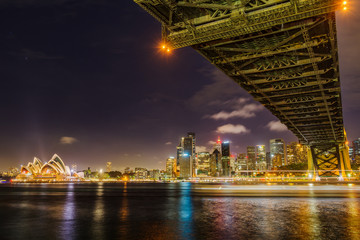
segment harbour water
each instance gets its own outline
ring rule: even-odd
[[[0,184],[0,239],[168,239],[360,239],[360,185],[352,184],[334,184],[330,185],[318,184],[256,184],[250,185],[183,183],[135,183],[119,184],[93,183],[83,184]]]

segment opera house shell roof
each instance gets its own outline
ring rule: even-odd
[[[70,169],[69,167],[65,165],[61,158],[56,154],[54,154],[52,158],[47,162],[43,163],[39,158],[35,157],[34,158],[33,162],[29,162],[26,166],[22,166],[21,169],[20,173],[17,177],[18,179],[25,178],[66,178],[66,177],[71,175]]]

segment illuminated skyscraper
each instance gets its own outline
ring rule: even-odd
[[[221,154],[221,140],[219,135],[218,138],[216,142],[213,146],[213,150],[217,149]]]
[[[353,158],[356,159],[360,157],[360,138],[357,138],[359,139],[353,141]]]
[[[218,149],[215,149],[211,155],[210,158],[210,175],[214,177],[219,177],[222,170],[221,153]]]
[[[192,160],[192,156],[189,154],[188,154],[185,153],[180,156],[180,178],[187,178],[185,179],[192,177],[192,167],[193,165]]]
[[[176,159],[173,157],[171,157],[166,160],[166,174],[170,177],[176,177]]]
[[[248,146],[247,149],[247,153],[248,163],[249,169],[255,169],[256,167],[256,158],[255,147],[253,146]]]
[[[287,165],[286,153],[285,144],[283,140],[283,139],[278,138],[276,139],[271,139],[270,142],[270,157],[272,158],[276,155],[280,155],[281,157],[281,165]]]
[[[230,145],[229,141],[226,141],[221,144],[222,166],[222,176],[226,177],[230,177],[231,173],[230,164]]]
[[[265,145],[256,145],[256,168],[259,170],[266,170],[266,152]]]
[[[192,151],[191,156],[192,154],[193,158],[195,157],[196,149],[196,142],[195,133],[193,132],[188,132],[187,137],[188,137],[192,139]]]
[[[241,170],[240,171],[244,170],[248,170],[248,159],[246,154],[244,153],[239,153],[237,156],[237,170]]]
[[[292,164],[305,163],[308,161],[307,156],[307,150],[306,146],[300,144],[296,142],[291,142],[291,143],[287,145],[286,152],[287,165],[288,164]]]
[[[201,152],[196,154],[197,162],[197,171],[196,175],[199,177],[203,177],[211,175],[210,174],[210,153],[208,152]]]

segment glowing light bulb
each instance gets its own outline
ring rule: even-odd
[[[169,53],[170,51],[170,49],[168,47],[166,51]]]
[[[347,1],[343,1],[343,5],[346,5],[347,3]]]
[[[166,45],[162,45],[162,49],[165,49],[166,47]]]

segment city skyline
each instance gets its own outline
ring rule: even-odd
[[[282,138],[287,142],[297,141],[289,131],[277,132],[284,129],[271,114],[242,89],[189,48],[174,51],[168,56],[159,55],[157,48],[161,37],[158,23],[131,2],[113,3],[109,1],[96,1],[74,4],[64,0],[50,3],[44,1],[34,9],[32,2],[20,1],[0,4],[4,12],[1,16],[6,25],[1,36],[2,49],[1,58],[2,67],[1,78],[7,80],[2,88],[1,97],[2,115],[0,145],[0,169],[6,169],[11,166],[18,166],[35,155],[45,160],[55,151],[70,162],[76,162],[79,167],[102,165],[112,161],[115,169],[120,162],[124,167],[129,165],[152,166],[163,166],[165,159],[174,152],[178,140],[188,129],[198,134],[197,142],[199,146],[210,146],[207,141],[215,141],[220,132],[227,139],[237,143],[240,148],[236,152],[244,152],[247,145],[269,144],[263,139]],[[360,21],[354,9],[359,9],[359,2],[352,2],[353,10],[338,14],[338,36],[345,126],[351,142],[360,136],[360,126],[356,123],[360,115],[357,103],[360,99],[358,80],[360,73],[356,66],[360,55],[356,40],[360,34],[359,27],[355,23]],[[17,21],[7,21],[12,16],[18,16]]]

